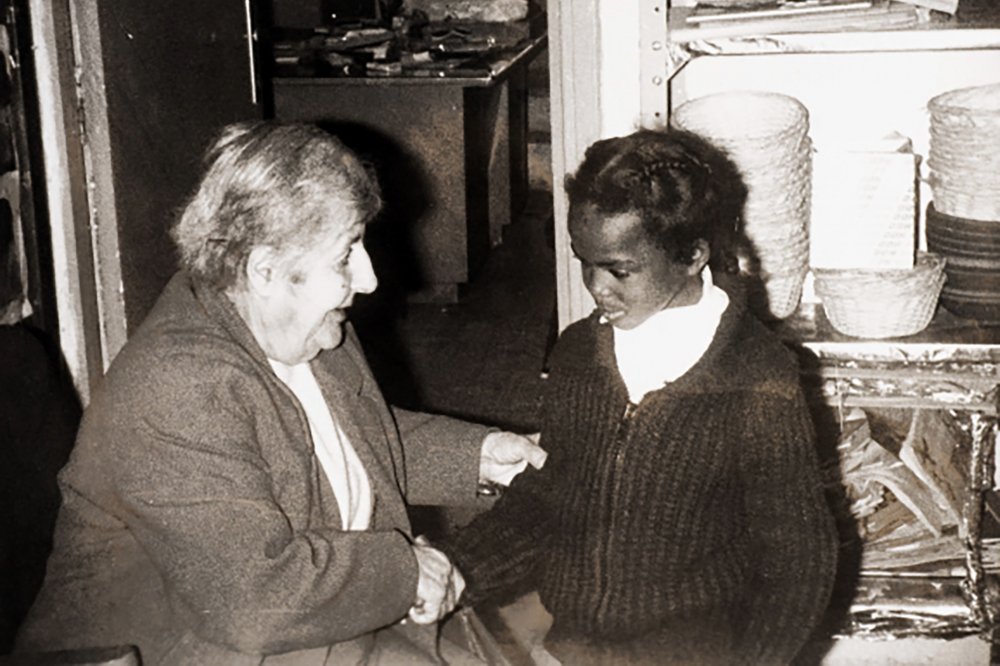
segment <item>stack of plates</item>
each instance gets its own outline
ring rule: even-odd
[[[941,305],[956,315],[986,322],[1000,322],[1000,221],[981,221],[944,214],[936,210],[936,202],[927,206],[926,237],[928,249],[946,258],[947,282],[940,296]]]
[[[928,104],[930,119],[929,179],[934,201],[927,209],[926,236],[928,248],[946,257],[948,280],[940,298],[942,306],[955,314],[983,321],[1000,322],[1000,83],[952,90],[932,98]]]
[[[1000,220],[1000,99],[1000,83],[991,85],[957,89],[941,94],[931,99],[928,105],[930,113],[930,147],[928,157],[931,185],[936,212],[968,219],[989,221]]]
[[[672,117],[673,126],[701,135],[726,152],[740,170],[748,189],[748,196],[744,212],[745,230],[756,251],[767,300],[765,314],[780,319],[791,315],[798,306],[808,266],[809,252],[808,226],[810,213],[812,148],[808,133],[808,111],[799,101],[787,95],[758,91],[736,91],[709,95],[688,101],[676,109]]]

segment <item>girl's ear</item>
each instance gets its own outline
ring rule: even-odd
[[[690,264],[687,269],[688,274],[693,276],[700,274],[704,267],[709,261],[711,252],[710,247],[707,241],[703,239],[699,239],[695,242]]]

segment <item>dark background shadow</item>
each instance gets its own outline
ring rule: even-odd
[[[798,655],[794,663],[798,666],[819,664],[826,653],[833,647],[835,635],[848,624],[850,607],[856,593],[861,571],[862,540],[857,522],[850,515],[850,500],[840,472],[838,446],[840,439],[840,426],[835,408],[826,403],[822,394],[819,361],[808,349],[797,347],[802,374],[802,382],[816,431],[817,449],[823,471],[827,474],[824,478],[827,501],[835,518],[839,544],[837,566],[831,601],[823,618],[803,652]]]
[[[359,335],[369,363],[389,403],[413,409],[420,405],[419,387],[408,366],[406,350],[396,328],[396,320],[407,311],[409,294],[421,288],[424,283],[417,264],[414,243],[414,225],[431,205],[427,194],[429,187],[415,157],[396,141],[376,129],[354,122],[323,122],[320,126],[338,137],[374,171],[382,190],[383,207],[378,217],[366,229],[365,241],[379,284],[374,293],[356,296],[350,317]]]
[[[13,647],[14,634],[34,600],[43,582],[47,559],[52,547],[52,535],[60,503],[57,474],[69,458],[81,415],[81,407],[67,370],[54,344],[43,333],[22,324],[0,327],[0,434],[0,654],[7,654]]]

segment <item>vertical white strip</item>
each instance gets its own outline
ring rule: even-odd
[[[579,264],[572,256],[567,225],[568,204],[563,187],[565,175],[575,171],[588,145],[600,137],[600,49],[599,0],[548,0],[552,129],[554,237],[555,241],[558,320],[560,330],[589,312],[593,303],[583,286]]]
[[[640,0],[640,11],[638,19],[639,31],[639,93],[642,127],[660,129],[666,128],[668,116],[668,85],[667,44],[667,0]]]
[[[67,8],[49,0],[29,0],[29,9],[38,100],[41,141],[43,156],[47,211],[50,226],[60,346],[77,390],[84,404],[88,403],[92,369],[88,353],[83,308],[85,290],[94,286],[82,284],[72,196],[69,185],[73,179],[69,163],[69,150],[66,129],[62,122],[65,117],[64,104],[73,104],[75,98],[64,100],[60,77],[58,47],[60,34],[54,12]],[[89,258],[84,258],[83,263],[89,265]]]
[[[101,351],[105,370],[126,342],[127,329],[118,235],[118,225],[110,131],[108,116],[101,32],[98,10],[98,0],[72,0],[70,4],[75,59],[80,65],[79,94],[82,100],[83,110],[81,114],[85,131],[83,158],[88,194],[90,230],[97,290]]]
[[[640,34],[641,20],[648,19],[640,15],[644,0],[599,0],[598,13],[600,46],[599,51],[600,83],[600,129],[602,138],[627,134],[639,128],[640,120]]]
[[[251,0],[244,0],[246,32],[246,37],[248,49],[248,57],[251,98],[252,104],[256,106],[258,102],[257,78],[255,46],[256,36],[253,26],[253,16],[251,4]]]

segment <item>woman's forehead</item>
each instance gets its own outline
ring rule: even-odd
[[[365,228],[364,224],[358,221],[354,221],[346,225],[339,223],[330,224],[320,230],[315,245],[327,247],[346,245],[352,244],[363,237]]]

